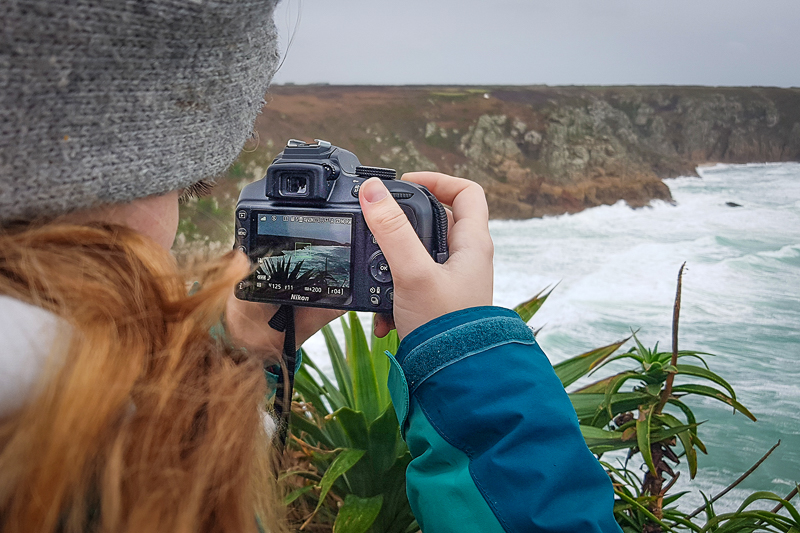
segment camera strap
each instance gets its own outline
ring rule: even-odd
[[[278,376],[274,405],[274,410],[278,425],[278,436],[281,447],[285,445],[288,433],[289,424],[296,366],[296,352],[294,307],[289,305],[282,305],[269,322],[269,326],[276,330],[285,333],[281,367],[281,371]]]

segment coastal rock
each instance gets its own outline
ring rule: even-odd
[[[469,132],[462,137],[460,150],[476,164],[483,167],[488,167],[501,164],[507,160],[519,160],[523,154],[507,130],[507,116],[503,115],[496,116],[482,115],[474,126],[470,127]]]
[[[525,133],[523,137],[523,142],[530,147],[535,147],[542,143],[542,135],[536,131],[532,130]]]
[[[797,158],[800,158],[800,122],[795,122],[788,140],[786,150],[790,154],[797,154]]]
[[[434,122],[429,122],[426,124],[425,133],[425,137],[426,139],[431,137],[432,136],[437,132],[438,128],[437,124]]]
[[[515,139],[519,139],[520,137],[524,136],[527,130],[527,125],[519,119],[515,119],[512,126],[511,130],[511,134]]]
[[[449,87],[390,87],[278,86],[272,89],[272,101],[257,121],[256,128],[260,138],[276,146],[258,156],[257,167],[265,168],[288,138],[324,138],[357,154],[363,163],[397,168],[399,173],[415,170],[437,170],[477,181],[485,188],[492,218],[522,218],[571,212],[622,200],[636,208],[655,200],[671,201],[669,190],[662,180],[678,176],[696,176],[696,166],[710,162],[734,163],[800,160],[800,89],[685,87],[507,87],[483,88]]]
[[[427,158],[418,150],[413,142],[409,140],[402,146],[394,146],[388,152],[381,155],[380,158],[381,164],[389,168],[393,168],[397,170],[399,176],[406,172],[417,170],[437,171],[439,170],[436,164]]]

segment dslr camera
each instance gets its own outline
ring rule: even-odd
[[[291,140],[270,166],[264,178],[248,185],[241,191],[236,210],[236,247],[249,256],[255,267],[252,273],[238,284],[235,294],[238,298],[251,301],[360,311],[391,312],[393,303],[392,275],[388,263],[365,222],[358,199],[359,187],[370,177],[380,178],[401,207],[424,246],[434,260],[441,263],[447,260],[447,216],[444,207],[424,186],[396,180],[396,170],[363,166],[353,153],[320,140],[310,145],[302,141]]]

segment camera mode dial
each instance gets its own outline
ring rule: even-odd
[[[358,166],[356,169],[356,176],[364,178],[377,177],[383,180],[394,180],[397,176],[396,170],[386,168],[363,166]]]

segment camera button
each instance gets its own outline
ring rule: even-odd
[[[370,298],[370,303],[374,306],[379,306],[381,302],[381,298],[380,297],[376,295],[372,295]]]
[[[246,254],[247,252],[247,250],[245,246],[239,246],[238,249],[241,252]]]
[[[243,237],[247,235],[247,229],[243,227],[241,227],[237,229],[237,235]]]
[[[386,283],[392,280],[391,272],[389,266],[389,265],[384,256],[381,252],[376,252],[371,258],[369,264],[370,275],[377,281],[381,283]]]
[[[358,198],[359,194],[360,187],[361,183],[354,185],[351,191],[351,195],[356,198]]]
[[[239,210],[237,214],[238,218],[241,219],[246,219],[248,214],[247,215],[247,211],[243,210]]]
[[[393,289],[389,289],[385,292],[385,296],[389,302],[389,303],[393,303]]]

